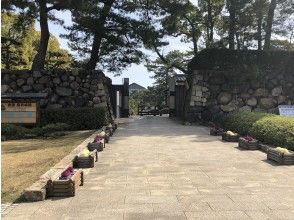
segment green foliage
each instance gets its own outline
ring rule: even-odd
[[[48,124],[42,127],[40,127],[28,128],[20,125],[8,124],[2,124],[1,129],[1,134],[4,139],[12,140],[17,139],[29,138],[34,137],[38,137],[55,132],[57,132],[66,131],[70,129],[70,125],[63,123],[58,123],[54,124]]]
[[[40,32],[36,31],[33,22],[23,27],[18,27],[19,23],[22,18],[21,16],[14,13],[2,13],[1,16],[2,20],[1,33],[2,44],[1,45],[1,58],[2,68],[9,69],[30,69],[32,65],[33,59],[37,52],[39,45]],[[46,57],[45,64],[46,69],[60,68],[65,69],[70,69],[72,62],[72,57],[67,50],[61,49],[58,41],[55,36],[51,35],[49,40],[47,53]]]
[[[224,129],[229,130],[236,132],[241,135],[246,135],[248,134],[250,129],[253,125],[255,122],[264,117],[268,116],[274,116],[274,115],[266,113],[258,112],[255,113],[251,112],[235,112],[225,116],[221,119],[221,123]]]
[[[288,65],[293,65],[294,53],[287,51],[261,51],[251,50],[243,51],[224,49],[208,49],[200,52],[192,61],[189,65],[190,70],[219,70],[223,71],[230,70],[236,70],[237,67],[239,71],[246,71],[252,66],[266,67],[270,64],[272,66],[284,64],[289,70],[294,68]]]
[[[129,104],[130,110],[130,114],[134,115],[138,113],[138,110],[139,106],[144,107],[150,108],[151,107],[157,107],[160,109],[164,108],[166,105],[166,95],[165,88],[163,88],[159,86],[154,86],[152,87],[148,87],[147,90],[137,91],[133,91],[130,95]]]
[[[45,67],[47,70],[54,69],[67,69],[71,68],[73,60],[72,57],[67,50],[60,48],[60,44],[55,36],[50,36],[47,53],[45,61]]]
[[[26,134],[28,134],[30,130],[31,129],[25,128],[25,127],[12,124],[2,124],[1,127],[1,135],[3,139],[17,139],[24,138]]]
[[[60,109],[56,110],[44,109],[40,112],[41,116],[40,121],[41,127],[29,128],[24,127],[19,125],[9,124],[2,124],[2,137],[5,137],[7,139],[16,139],[27,138],[37,136],[44,136],[51,133],[56,132],[60,132],[68,130],[96,129],[101,127],[106,124],[106,113],[104,108],[69,108],[67,109]]]
[[[281,50],[290,51],[294,51],[294,44],[287,40],[272,40],[271,43],[271,49],[274,50]],[[294,28],[294,23],[293,25],[293,30]]]
[[[249,81],[256,80],[263,80],[269,69],[276,70],[281,74],[286,74],[293,75],[294,62],[291,61],[294,60],[294,51],[269,51],[243,50],[243,51],[224,49],[208,49],[200,52],[189,64],[189,69],[191,73],[193,69],[194,70],[218,70],[229,81],[237,83],[245,83]]]
[[[49,133],[61,131],[65,131],[70,130],[70,126],[68,124],[64,123],[54,123],[56,124],[50,123],[52,124],[48,124],[42,127],[33,128],[33,133],[37,135],[38,136],[42,136]]]
[[[265,143],[270,144],[277,146],[282,146],[294,150],[294,118],[265,113],[257,112],[237,112],[226,115],[221,121],[221,125],[227,130],[231,130],[240,134],[241,135],[250,135]]]
[[[1,37],[2,41],[1,48],[1,60],[2,68],[11,69],[28,69],[32,61],[33,51],[34,50],[32,45],[35,37],[35,32],[33,24],[25,25],[22,28],[18,27],[18,24],[21,17],[13,13],[2,13],[1,16],[2,21],[1,32]]]
[[[46,125],[52,123],[65,123],[69,125],[71,130],[92,129],[96,129],[101,127],[106,124],[106,112],[105,108],[94,108],[87,107],[83,108],[76,108],[52,109],[45,109],[41,110],[40,115],[40,121],[41,125]]]
[[[257,139],[266,143],[272,144],[276,146],[281,146],[286,147],[291,150],[294,150],[294,118],[278,116],[275,116],[271,117],[265,117],[255,122],[249,132],[252,135],[257,138]]]
[[[121,70],[133,63],[139,64],[144,57],[141,51],[142,42],[140,39],[139,30],[144,27],[144,19],[138,19],[139,13],[135,15],[134,11],[138,8],[139,2],[133,3],[133,1],[120,0],[114,1],[113,0],[105,1],[103,5],[99,2],[93,0],[83,1],[80,7],[72,11],[72,18],[73,22],[72,26],[66,27],[69,32],[62,36],[69,40],[69,47],[74,51],[78,52],[81,57],[86,58],[85,61],[94,62],[95,67],[98,61],[98,67],[113,72],[120,73]],[[96,58],[92,58],[95,60],[88,59],[89,55]],[[86,66],[88,68],[88,62]]]

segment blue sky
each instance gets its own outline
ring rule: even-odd
[[[121,84],[123,78],[129,78],[131,83],[135,82],[145,87],[150,86],[155,81],[151,78],[153,74],[150,72],[148,72],[143,63],[139,65],[134,64],[124,70],[120,76],[115,77],[113,73],[108,73],[104,71],[107,76],[111,78],[114,84]],[[67,32],[62,26],[52,23],[49,23],[49,28],[51,33],[58,38],[62,48],[70,50],[67,44],[67,40],[58,36]],[[171,50],[177,49],[183,51],[187,50],[189,48],[189,44],[182,43],[179,38],[169,38],[170,45],[164,48],[163,53],[165,54]],[[70,12],[63,11],[61,12],[56,12],[57,17],[63,19],[66,25],[71,25],[71,16]],[[144,50],[152,59],[156,59],[156,54],[149,51]],[[39,29],[38,24],[36,24],[38,29]]]

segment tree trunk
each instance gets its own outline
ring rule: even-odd
[[[39,47],[37,53],[34,58],[32,66],[32,70],[40,70],[44,69],[46,53],[47,51],[49,38],[50,36],[48,25],[48,13],[46,4],[46,0],[39,0],[38,2],[40,10],[40,27],[41,31],[40,42]]]
[[[112,6],[115,1],[116,0],[110,0],[105,3],[100,16],[99,21],[98,27],[95,32],[94,34],[94,38],[91,51],[90,59],[86,65],[86,69],[91,70],[95,69],[96,66],[99,60],[99,55],[101,43],[105,32],[105,26],[106,20],[110,12]]]
[[[239,35],[236,31],[236,38],[237,46],[237,50],[241,50],[241,43],[239,37]],[[244,44],[243,42],[243,46],[244,48]]]
[[[194,35],[193,33],[192,39],[193,43],[193,47],[194,55],[196,56],[198,52],[198,50],[197,39]]]
[[[235,35],[236,29],[235,31],[236,15],[236,9],[235,5],[234,0],[230,0],[228,4],[229,16],[229,49],[235,49],[234,37]]]
[[[209,48],[210,46],[210,42],[209,41],[210,37],[209,28],[208,22],[207,20],[206,27],[206,35],[207,39],[206,44],[206,48]]]
[[[102,35],[100,34],[95,34],[92,46],[90,59],[86,65],[86,69],[90,70],[94,70],[98,61],[99,61],[99,57],[100,47],[102,40]]]
[[[207,23],[208,27],[208,38],[209,46],[211,47],[213,43],[213,25],[212,10],[211,0],[208,0],[207,5],[208,3],[208,13],[207,17],[208,21]]]
[[[257,26],[257,36],[258,46],[258,50],[262,50],[262,17],[259,13],[258,17]]]
[[[266,34],[265,35],[264,50],[266,50],[270,49],[270,43],[272,31],[272,27],[274,15],[274,12],[277,4],[277,0],[271,0],[271,2],[269,8],[267,19],[266,30],[265,29]]]

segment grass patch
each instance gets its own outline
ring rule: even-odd
[[[21,195],[24,189],[28,187],[37,180],[41,175],[47,171],[80,144],[94,132],[92,131],[74,131],[67,135],[62,137],[47,139],[33,139],[17,140],[2,142],[2,168],[1,172],[2,176],[2,203],[17,201],[22,201]]]

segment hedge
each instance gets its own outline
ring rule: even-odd
[[[37,127],[32,129],[33,132],[32,133],[37,135],[38,136],[43,136],[45,135],[53,132],[66,131],[70,130],[70,126],[68,124],[64,123],[57,123],[55,124],[48,124],[42,127]]]
[[[226,115],[221,121],[222,126],[227,130],[231,130],[240,134],[241,135],[250,135],[265,143],[277,146],[286,147],[290,149],[294,150],[294,118],[265,113],[255,112],[237,112]]]
[[[262,69],[266,69],[270,66],[283,66],[283,67],[287,73],[292,73],[292,69],[294,68],[294,64],[292,61],[294,58],[294,51],[269,51],[247,50],[241,50],[219,49],[214,48],[203,50],[196,55],[188,65],[189,70],[216,70],[214,69],[223,70],[227,70],[246,69],[249,67],[258,67]]]
[[[258,112],[254,112],[256,113],[250,112],[234,112],[223,117],[220,122],[221,123],[223,128],[227,130],[232,130],[236,132],[241,135],[246,135],[248,134],[250,129],[253,125],[255,122],[264,117],[274,116],[275,115],[266,113]]]
[[[287,147],[292,150],[294,150],[294,118],[279,116],[275,116],[273,117],[265,117],[255,122],[249,132],[250,134],[254,136],[259,140],[266,143],[272,144],[276,146]]]
[[[1,124],[1,140],[11,140],[24,138],[29,132],[30,129],[26,128],[25,127],[12,124]]]
[[[69,125],[68,125],[64,123],[57,123],[55,124],[49,124],[45,126],[41,127],[28,128],[20,125],[10,124],[2,124],[1,126],[1,130],[2,140],[11,140],[36,137],[42,136],[46,136],[48,134],[55,132],[60,132],[64,131],[69,130]]]
[[[71,130],[95,129],[99,128],[106,124],[106,112],[105,108],[101,107],[97,108],[85,107],[81,108],[75,108],[53,109],[45,109],[41,110],[40,117],[40,121],[41,125],[46,125],[52,123],[65,123],[69,125]]]

